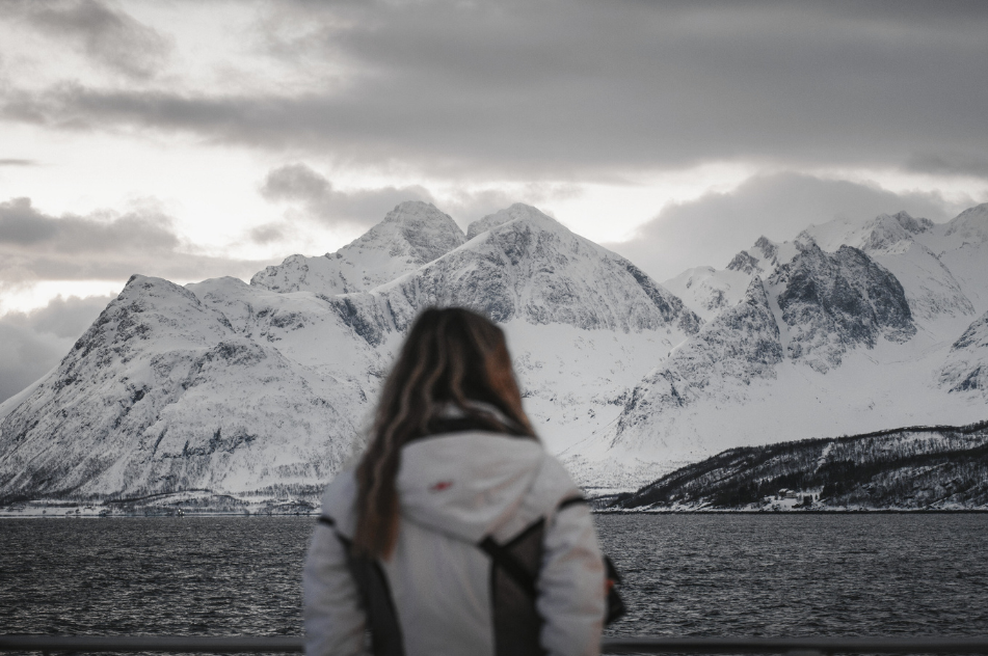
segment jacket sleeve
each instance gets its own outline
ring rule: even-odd
[[[348,567],[345,547],[330,527],[319,524],[314,533],[303,571],[303,609],[305,629],[305,650],[307,656],[338,656],[364,653],[364,642],[366,618],[361,607],[358,590]]]
[[[537,608],[544,620],[541,636],[542,645],[551,656],[594,656],[600,653],[600,642],[605,610],[605,575],[601,553],[589,511],[583,503],[565,506],[550,517],[545,538],[542,568],[539,575]]]

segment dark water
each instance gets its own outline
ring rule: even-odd
[[[596,517],[603,544],[625,576],[624,595],[632,611],[608,633],[692,635],[983,635],[988,629],[988,514],[865,515],[601,515]],[[0,633],[85,634],[300,635],[300,569],[313,523],[312,518],[186,518],[0,520]]]
[[[314,523],[312,518],[211,517],[203,518],[32,519],[0,521],[0,625],[2,633],[74,634],[262,635],[301,634],[301,566]]]
[[[627,619],[612,626],[615,633],[728,636],[887,635],[986,635],[988,626],[988,514],[849,514],[729,515],[699,515],[597,516],[597,524],[604,547],[626,575],[626,594],[631,611]]]

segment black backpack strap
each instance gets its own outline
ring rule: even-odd
[[[488,536],[478,543],[478,547],[488,555],[496,565],[500,568],[534,600],[537,596],[536,581],[537,572],[534,576],[509,549],[497,543],[491,536]],[[563,499],[557,506],[556,513],[570,506],[586,504],[586,500],[581,494]]]
[[[540,638],[543,621],[536,605],[538,595],[536,584],[542,560],[545,524],[545,518],[540,518],[502,545],[489,536],[475,545],[490,557],[490,588],[495,656],[544,656],[545,652],[541,647]]]
[[[494,562],[508,575],[534,600],[538,596],[534,577],[509,550],[495,542],[489,535],[477,545],[490,556]],[[622,582],[622,578],[609,556],[603,556],[607,586],[607,597],[605,625],[610,624],[626,614],[627,608],[617,589],[618,585]],[[557,506],[556,513],[572,505],[586,505],[587,501],[581,494],[562,500]]]
[[[520,561],[507,549],[488,536],[481,541],[478,545],[492,560],[500,568],[534,600],[537,596],[535,579]]]
[[[337,530],[336,523],[331,517],[321,515],[317,521],[333,530],[335,535],[346,552],[348,568],[355,581],[367,619],[367,625],[371,635],[372,653],[376,656],[404,656],[404,644],[395,606],[385,571],[377,560],[354,554],[352,547],[352,541]]]

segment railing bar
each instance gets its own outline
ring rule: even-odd
[[[0,651],[40,651],[45,653],[73,651],[88,652],[158,652],[217,653],[304,652],[302,637],[288,636],[260,637],[196,636],[65,636],[8,635],[0,637]]]
[[[638,653],[643,654],[781,654],[787,656],[828,656],[834,654],[988,654],[988,638],[887,637],[725,638],[651,636],[605,637],[601,643],[602,652],[612,654]],[[0,635],[0,651],[31,651],[46,654],[72,652],[116,652],[249,653],[283,653],[304,651],[303,639],[298,636],[78,636]]]
[[[789,654],[793,652],[814,652],[826,654],[847,653],[885,653],[889,654],[948,653],[988,653],[988,639],[984,638],[811,638],[696,638],[637,637],[633,638],[609,638],[602,641],[602,650],[611,653],[707,653],[766,653]]]

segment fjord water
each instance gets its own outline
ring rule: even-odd
[[[629,614],[625,621],[614,626],[615,633],[643,633],[714,636],[774,636],[985,635],[988,631],[988,609],[985,593],[988,588],[988,514],[727,514],[599,515],[596,522],[604,545],[625,575]]]
[[[747,515],[729,514],[597,515],[595,519],[604,546],[626,578],[622,589],[630,610],[628,616],[611,627],[608,633],[731,636],[872,635],[980,635],[988,628],[988,543],[988,514],[867,514]],[[0,633],[77,634],[300,635],[300,569],[315,519],[310,517],[186,517],[182,518],[0,519]]]

